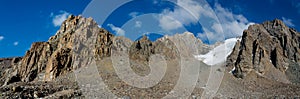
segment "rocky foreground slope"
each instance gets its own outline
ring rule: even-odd
[[[188,67],[195,66],[201,66],[200,73],[197,84],[192,92],[191,98],[201,96],[207,85],[201,82],[206,82],[210,73],[224,73],[225,74],[219,90],[214,97],[220,98],[229,97],[238,98],[246,96],[269,97],[275,97],[279,95],[288,96],[295,96],[300,95],[299,77],[300,47],[300,37],[298,32],[285,26],[280,20],[276,20],[250,26],[244,33],[241,41],[237,43],[230,56],[228,57],[226,65],[227,70],[217,69],[226,67],[222,65],[213,67],[217,71],[209,71],[212,70],[204,63],[195,59],[193,55],[207,54],[214,46],[204,44],[191,33],[177,34],[173,36],[165,36],[153,42],[144,37],[136,41],[132,41],[124,37],[117,37],[110,33],[106,30],[98,27],[97,23],[91,18],[84,18],[81,16],[70,16],[61,26],[57,33],[45,42],[38,42],[33,44],[23,57],[15,58],[0,59],[0,87],[0,97],[7,98],[107,98],[109,94],[113,94],[118,97],[129,98],[161,98],[169,94],[178,95],[171,91],[175,86],[184,70],[181,70],[180,65]],[[150,88],[137,88],[127,84],[116,74],[114,66],[122,66],[130,64],[131,69],[140,76],[144,76],[152,72],[148,64],[161,65],[160,63],[166,64],[167,71],[161,81],[156,85]],[[186,70],[188,75],[194,75],[193,70]],[[153,59],[153,55],[161,55],[165,57],[154,57]],[[98,88],[110,89],[104,92]],[[98,83],[101,79],[104,83]],[[185,92],[186,89],[179,89]],[[113,62],[119,60],[121,62]],[[189,78],[186,80],[194,80]],[[232,71],[232,74],[227,72]]]
[[[147,75],[150,71],[148,64],[151,55],[158,54],[165,56],[164,59],[175,62],[174,64],[178,63],[181,58],[187,58],[185,59],[193,58],[192,56],[201,53],[206,53],[211,47],[202,43],[199,39],[195,38],[192,33],[177,34],[170,37],[164,37],[152,43],[147,37],[144,37],[139,40],[134,42],[124,37],[117,37],[113,35],[106,30],[98,27],[98,24],[91,18],[84,18],[81,16],[70,16],[61,26],[57,33],[46,42],[35,42],[22,58],[4,59],[0,63],[5,65],[1,65],[2,69],[1,74],[0,91],[2,96],[6,98],[14,96],[13,98],[26,98],[49,97],[82,97],[79,87],[74,76],[78,76],[73,73],[75,70],[95,64],[105,60],[105,64],[111,63],[111,60],[106,60],[113,55],[111,54],[117,55],[121,52],[129,53],[128,55],[132,69],[140,75]],[[61,86],[59,87],[42,87],[44,86]],[[103,77],[110,74],[106,73],[101,75]],[[96,76],[100,77],[98,73]]]

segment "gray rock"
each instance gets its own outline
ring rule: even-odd
[[[296,63],[300,61],[300,34],[293,29],[288,27],[280,20],[276,19],[276,20],[264,22],[263,24],[256,24],[251,26],[243,32],[242,40],[236,44],[233,51],[227,60],[227,67],[231,68],[235,67],[236,68],[233,72],[234,75],[239,78],[243,78],[247,76],[251,72],[255,72],[259,75],[278,81],[288,83],[289,81],[285,75],[291,63]]]

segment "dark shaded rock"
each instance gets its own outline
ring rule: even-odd
[[[109,57],[111,54],[111,50],[114,38],[114,36],[106,30],[102,29],[100,29],[98,36],[97,34],[95,49],[96,49],[95,51],[95,55],[99,57],[100,58]]]
[[[21,80],[20,76],[16,74],[16,75],[11,76],[11,77],[6,79],[5,84],[5,85],[17,82],[21,81]]]
[[[284,76],[286,72],[289,68],[290,64],[299,62],[300,53],[299,40],[300,34],[293,29],[288,28],[282,21],[276,19],[276,20],[264,22],[263,24],[256,24],[251,26],[243,32],[242,40],[237,43],[234,48],[233,51],[227,60],[227,67],[234,68],[235,66],[235,70],[233,72],[234,75],[239,78],[243,78],[247,76],[251,71],[255,71],[259,75],[278,81],[285,82],[289,82],[285,76]]]
[[[54,52],[51,56],[48,62],[45,75],[45,80],[51,81],[52,80],[59,76],[67,73],[71,71],[72,71],[73,67],[72,69],[72,60],[71,49],[67,48],[63,48],[65,49],[59,49]]]
[[[138,59],[140,61],[149,61],[150,55],[154,54],[154,48],[155,44],[154,46],[151,41],[145,36],[144,35],[141,39],[133,43],[130,49],[130,50],[129,54],[131,59],[136,60]]]
[[[0,59],[0,86],[5,85],[11,83],[20,81],[19,77],[16,72],[13,72],[13,69],[17,67],[15,65],[19,64],[17,63],[23,58],[19,57],[14,57],[16,58],[4,58]],[[9,82],[9,83],[6,82],[10,81]]]
[[[10,64],[16,64],[22,60],[22,58],[20,57],[16,57],[12,59],[12,63]]]
[[[52,53],[52,50],[50,44],[47,42],[39,42],[32,44],[32,45],[29,51],[28,50],[22,60],[20,67],[19,65],[17,70],[18,72],[18,74],[23,82],[28,82],[32,81],[37,78],[38,73],[44,72],[46,65],[48,61],[48,57],[50,57]]]

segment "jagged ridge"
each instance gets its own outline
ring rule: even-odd
[[[87,65],[88,64],[97,59],[101,59],[105,57],[109,57],[111,54],[111,50],[128,50],[131,59],[141,63],[149,61],[149,57],[153,54],[161,54],[165,55],[167,60],[173,59],[181,57],[191,57],[200,53],[206,53],[211,47],[202,43],[199,39],[195,38],[191,33],[178,34],[173,36],[168,36],[161,38],[154,42],[152,42],[145,37],[135,42],[123,37],[116,37],[110,33],[106,30],[98,27],[97,23],[91,18],[84,18],[81,16],[75,16],[71,15],[61,26],[61,27],[55,35],[49,38],[48,42],[39,42],[32,44],[32,45],[29,51],[27,51],[25,55],[19,63],[20,64],[15,65],[16,68],[11,70],[6,73],[10,74],[13,72],[17,72],[7,78],[6,84],[20,81],[24,82],[39,81],[49,81],[53,80],[59,76],[65,74],[69,72]],[[12,81],[11,82],[11,78],[19,78]]]
[[[300,68],[295,65],[291,64],[299,64],[300,60],[300,33],[295,31],[295,30],[288,27],[281,21],[277,19],[265,22],[262,24],[256,24],[251,26],[243,32],[242,40],[236,44],[231,55],[227,58],[227,67],[234,68],[233,74],[239,78],[243,78],[247,76],[251,72],[255,72],[259,75],[273,80],[287,83],[291,81],[294,82],[296,81],[292,79],[299,79],[299,75],[292,78],[287,74],[291,72],[291,68]]]

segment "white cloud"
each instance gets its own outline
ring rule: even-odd
[[[53,17],[53,18],[52,22],[55,27],[60,26],[67,18],[67,17],[71,14],[65,11],[60,11],[60,14],[56,15],[53,14],[55,13],[51,13],[51,15],[49,16]]]
[[[165,9],[160,15],[159,20],[161,28],[168,31],[177,29],[182,27],[183,26],[179,24],[188,25],[193,23],[197,23],[199,19],[203,16],[206,16],[213,17],[213,11],[210,9],[209,5],[201,5],[197,2],[192,0],[178,0],[177,3],[180,7],[175,8],[172,12],[170,9]],[[175,27],[170,27],[170,26],[174,26]]]
[[[282,17],[283,22],[288,26],[292,27],[296,26],[291,22],[294,20],[290,19],[287,18],[283,17]]]
[[[140,21],[136,21],[135,23],[135,27],[138,28],[142,27],[142,22]]]
[[[167,31],[169,31],[177,29],[181,27],[183,27],[183,26],[180,22],[169,16],[164,15],[160,15],[160,17],[159,24],[160,22],[159,26],[163,29]]]
[[[222,7],[220,4],[216,3],[213,8],[213,9],[207,4],[201,4],[193,0],[178,0],[176,4],[180,6],[183,8],[176,8],[172,11],[168,10],[170,9],[165,9],[161,14],[159,18],[160,27],[163,29],[168,31],[177,29],[183,27],[183,25],[188,25],[193,24],[199,22],[203,26],[204,34],[208,34],[206,36],[212,43],[216,41],[220,41],[224,40],[224,37],[226,38],[230,38],[238,36],[241,36],[244,29],[248,29],[246,28],[253,23],[248,21],[243,15],[235,14],[234,14],[230,11],[227,9]],[[205,37],[203,36],[205,35],[201,36],[199,37]],[[221,35],[223,38],[220,38]]]
[[[51,14],[50,12],[50,17],[53,17],[54,15],[53,11]]]
[[[220,4],[215,4],[215,12],[218,17],[223,30],[223,32],[225,36],[225,38],[230,38],[238,36],[241,36],[244,30],[248,28],[249,25],[254,24],[253,22],[249,22],[243,15],[238,15],[234,14],[227,9],[223,8]]]
[[[177,3],[178,5],[182,7],[189,12],[189,13],[193,15],[193,17],[197,19],[198,20],[192,20],[193,22],[197,22],[200,18],[206,16],[210,17],[214,17],[214,13],[213,13],[211,8],[210,10],[210,5],[206,4],[201,4],[196,1],[192,0],[178,0]]]
[[[124,36],[125,35],[125,31],[122,29],[113,25],[114,24],[110,24],[106,25],[108,26],[115,32],[117,36]]]
[[[16,46],[20,43],[18,42],[14,42],[13,45]]]
[[[205,33],[202,33],[198,34],[198,37],[203,39],[207,37],[211,43],[217,42],[218,41],[222,41],[227,38],[231,38],[239,36],[242,36],[243,31],[249,27],[250,25],[254,24],[253,22],[249,22],[243,15],[233,13],[227,9],[222,7],[220,4],[216,3],[214,6],[214,11],[216,14],[218,18],[219,22],[214,22],[210,29],[204,28]],[[225,38],[220,38],[220,36],[222,36]]]
[[[153,0],[153,4],[158,4],[159,2],[157,0]]]
[[[211,15],[210,12],[204,9],[205,6],[202,6],[200,5],[196,2],[192,0],[178,0],[177,3],[180,7],[175,8],[172,12],[170,9],[166,9],[160,14],[159,19],[160,27],[164,30],[169,31],[177,29],[183,27],[183,25],[189,25],[189,24],[198,22],[198,21],[200,17],[201,13],[206,13],[206,15]],[[179,8],[182,7],[184,8]]]
[[[133,18],[135,18],[140,14],[137,12],[132,12],[128,14],[130,15],[129,16]]]
[[[247,18],[240,14],[235,14],[231,12],[231,11],[227,9],[222,7],[221,5],[217,3],[212,7],[209,4],[205,3],[199,3],[198,1],[194,0],[177,0],[176,5],[180,6],[181,7],[176,7],[172,10],[168,9],[164,9],[158,16],[154,16],[158,19],[159,24],[158,26],[165,32],[173,32],[173,30],[177,30],[182,29],[185,27],[183,26],[188,26],[196,24],[201,24],[203,31],[204,29],[203,33],[198,33],[198,37],[203,40],[204,39],[208,39],[210,43],[214,43],[218,41],[224,41],[224,39],[231,38],[239,36],[241,36],[244,30],[248,28],[249,25],[254,24],[253,22],[249,22]],[[131,17],[135,17],[139,14],[137,12],[133,12],[129,14]]]
[[[4,36],[0,36],[0,41],[4,39]]]

